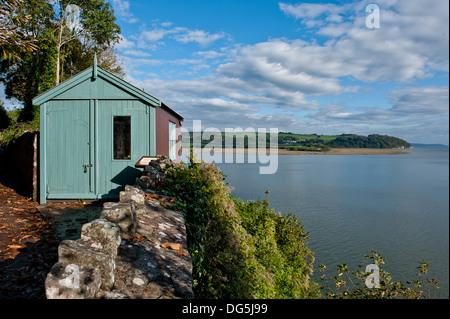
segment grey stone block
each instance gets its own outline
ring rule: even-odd
[[[104,251],[84,245],[82,242],[70,240],[65,240],[60,243],[58,249],[59,263],[74,264],[92,267],[100,273],[101,279],[101,288],[106,289],[111,289],[114,284],[115,259],[114,254]]]
[[[99,272],[94,268],[87,266],[72,264],[59,263],[54,264],[45,281],[46,299],[92,299],[100,289],[101,283],[101,277]]]
[[[83,241],[85,245],[96,248],[105,250],[115,255],[117,255],[118,248],[121,242],[121,231],[120,227],[116,224],[112,222],[105,219],[97,219],[89,223],[83,224],[81,232],[81,241]]]
[[[104,206],[101,212],[100,217],[101,219],[105,219],[109,221],[117,224],[120,228],[122,232],[127,233],[131,232],[132,234],[136,229],[137,224],[135,212],[134,210],[133,203],[104,203]]]
[[[124,191],[123,191],[119,193],[120,201],[120,202],[124,203],[131,202],[135,204],[137,206],[141,206],[145,205],[145,194],[143,191],[136,187],[128,185],[126,185]]]

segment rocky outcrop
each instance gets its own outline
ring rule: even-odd
[[[163,169],[168,165],[171,165],[171,160],[165,157],[158,158],[160,159],[150,161],[148,165],[145,167],[141,177],[136,180],[136,185],[144,189],[147,189],[157,187],[164,179]]]
[[[99,218],[83,225],[79,239],[62,241],[58,250],[58,261],[47,276],[45,284],[47,299],[76,299],[99,298],[116,299],[139,298],[149,299],[166,298],[192,298],[192,262],[187,251],[185,223],[182,213],[168,209],[155,200],[148,200],[143,190],[137,186],[126,186],[124,191],[120,193],[120,202],[105,202]]]

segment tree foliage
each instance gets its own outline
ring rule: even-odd
[[[23,0],[22,4],[15,9],[18,19],[29,17],[27,24],[18,24],[14,26],[15,30],[32,38],[37,48],[35,51],[23,50],[19,47],[14,49],[14,55],[19,59],[2,59],[0,67],[0,80],[5,86],[5,93],[7,98],[16,98],[24,104],[24,110],[21,115],[21,120],[25,121],[33,119],[33,112],[32,99],[59,83],[92,65],[93,57],[96,52],[100,57],[108,53],[108,59],[98,65],[123,77],[123,72],[113,50],[113,45],[119,41],[120,29],[115,22],[114,13],[109,3],[104,0]],[[78,22],[72,25],[68,22],[72,17],[66,9],[69,3],[77,5],[81,9]]]
[[[0,147],[6,148],[17,139],[22,135],[27,132],[34,132],[39,130],[39,116],[37,115],[33,121],[24,122],[19,120],[21,110],[6,111],[0,104]]]
[[[411,144],[401,139],[391,136],[374,134],[366,136],[362,136],[353,134],[344,134],[326,143],[329,147],[336,148],[377,148],[381,149],[394,148],[410,148]]]
[[[119,26],[114,23],[115,19],[114,15],[109,3],[102,0],[59,0],[54,4],[56,18],[55,22],[56,26],[56,61],[55,84],[59,84],[63,77],[61,65],[64,60],[75,47],[75,50],[81,47],[82,51],[93,52],[102,52],[118,41],[120,32]],[[73,59],[65,66],[76,66]]]
[[[20,15],[18,13],[24,5],[22,0],[0,0],[0,55],[1,59],[7,59],[11,60],[20,59],[17,51],[29,52],[37,49],[34,38],[31,38],[21,30],[25,24],[29,23],[32,18],[30,15]]]

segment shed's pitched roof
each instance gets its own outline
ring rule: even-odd
[[[161,102],[161,108],[165,109],[167,111],[176,117],[181,121],[185,120],[184,119],[184,118],[172,109],[169,107],[163,102]]]
[[[161,101],[153,96],[141,90],[107,71],[102,69],[94,64],[94,66],[87,69],[72,77],[49,90],[41,94],[33,99],[33,105],[40,105],[60,95],[74,87],[90,78],[94,79],[98,77],[106,80],[120,89],[153,106],[161,107]]]

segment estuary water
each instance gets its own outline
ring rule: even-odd
[[[229,164],[215,164],[227,175],[226,180],[234,189],[232,193],[244,200],[268,199],[275,210],[284,214],[291,213],[299,218],[309,236],[308,247],[315,252],[315,272],[313,279],[320,283],[318,265],[326,264],[328,276],[334,276],[338,264],[347,264],[350,270],[356,270],[358,264],[363,264],[364,258],[371,250],[375,250],[385,257],[386,263],[383,268],[391,274],[394,281],[418,280],[417,267],[422,259],[431,264],[430,277],[436,277],[443,286],[440,298],[448,298],[449,290],[449,148],[423,148],[410,149],[411,154],[393,155],[278,155],[278,171],[272,175],[259,175],[260,164],[239,163]]]

